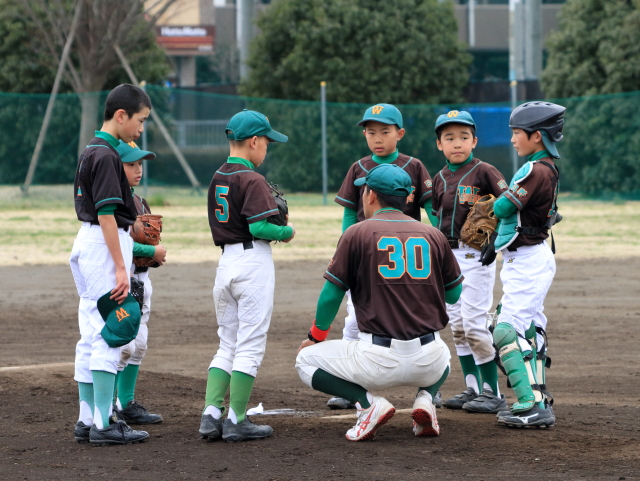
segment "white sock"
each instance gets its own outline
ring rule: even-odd
[[[210,405],[209,406],[208,405],[203,413],[203,415],[211,415],[214,419],[218,419],[222,416],[222,411],[218,408],[216,406]]]
[[[232,408],[229,408],[228,417],[234,424],[236,424],[238,423],[236,414]]]
[[[97,429],[104,429],[103,421],[102,420],[102,416],[98,407],[97,406],[95,407],[94,422],[95,424]]]
[[[485,382],[483,384],[483,390],[488,390],[493,392],[493,390],[489,384]],[[500,395],[499,386],[497,386],[497,391],[499,392],[492,393],[495,395],[499,397]]]
[[[466,381],[467,388],[473,388],[476,393],[480,392],[478,384],[478,380],[475,375],[469,374],[465,376],[465,383]]]
[[[82,422],[87,426],[93,425],[93,413],[91,408],[86,401],[82,400],[84,401],[80,401],[80,412],[78,420]]]
[[[369,392],[366,393],[367,399],[370,404],[373,403],[373,395]]]
[[[427,398],[431,403],[433,402],[433,398],[431,394],[427,391],[423,389],[419,391],[418,396],[423,396]]]

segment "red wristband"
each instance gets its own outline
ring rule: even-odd
[[[319,341],[323,341],[326,339],[331,328],[325,331],[318,328],[315,324],[315,319],[313,323],[313,324],[309,332],[310,332],[314,339],[318,340]]]

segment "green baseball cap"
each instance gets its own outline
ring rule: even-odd
[[[112,348],[124,346],[136,338],[140,326],[141,316],[140,305],[133,296],[129,293],[126,299],[119,305],[117,301],[110,299],[111,291],[109,291],[100,298],[97,302],[98,311],[105,322],[101,334],[106,343]]]
[[[148,159],[150,160],[156,158],[156,154],[152,152],[148,151],[142,150],[133,142],[126,143],[121,140],[116,150],[120,156],[123,163],[133,162],[144,159]]]
[[[475,129],[476,125],[470,113],[465,111],[452,110],[445,114],[440,115],[437,119],[434,130],[436,131],[444,125],[451,123],[456,123],[470,125],[472,125]]]
[[[410,175],[404,170],[396,164],[382,164],[374,168],[367,173],[366,177],[357,178],[354,182],[354,186],[361,186],[366,183],[369,187],[377,192],[393,196],[406,197],[411,193],[412,183]]]
[[[264,114],[254,111],[244,109],[243,111],[236,114],[231,118],[226,127],[225,131],[229,140],[235,140],[239,141],[251,138],[254,136],[265,136],[270,140],[276,142],[287,142],[288,137],[272,129],[269,120]]]
[[[383,104],[377,104],[367,109],[361,121],[357,123],[358,126],[362,126],[368,121],[375,121],[391,125],[397,125],[401,130],[403,127],[403,122],[402,115],[398,109],[394,105],[381,103]]]

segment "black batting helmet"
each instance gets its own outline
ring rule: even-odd
[[[553,103],[541,101],[535,102],[528,102],[521,105],[514,109],[510,117],[510,128],[518,128],[529,132],[533,132],[541,130],[546,131],[553,142],[561,141],[563,137],[564,114],[567,108]]]

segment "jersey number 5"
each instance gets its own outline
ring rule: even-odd
[[[412,279],[427,279],[430,275],[431,271],[430,264],[430,246],[427,240],[422,237],[410,237],[403,243],[399,238],[393,237],[381,237],[377,244],[378,251],[388,251],[388,265],[379,265],[378,270],[381,276],[386,279],[399,279],[407,272]]]
[[[215,197],[217,204],[222,208],[215,210],[215,215],[217,220],[222,223],[226,223],[229,218],[229,206],[228,201],[226,198],[229,192],[229,186],[216,186],[215,193]]]

